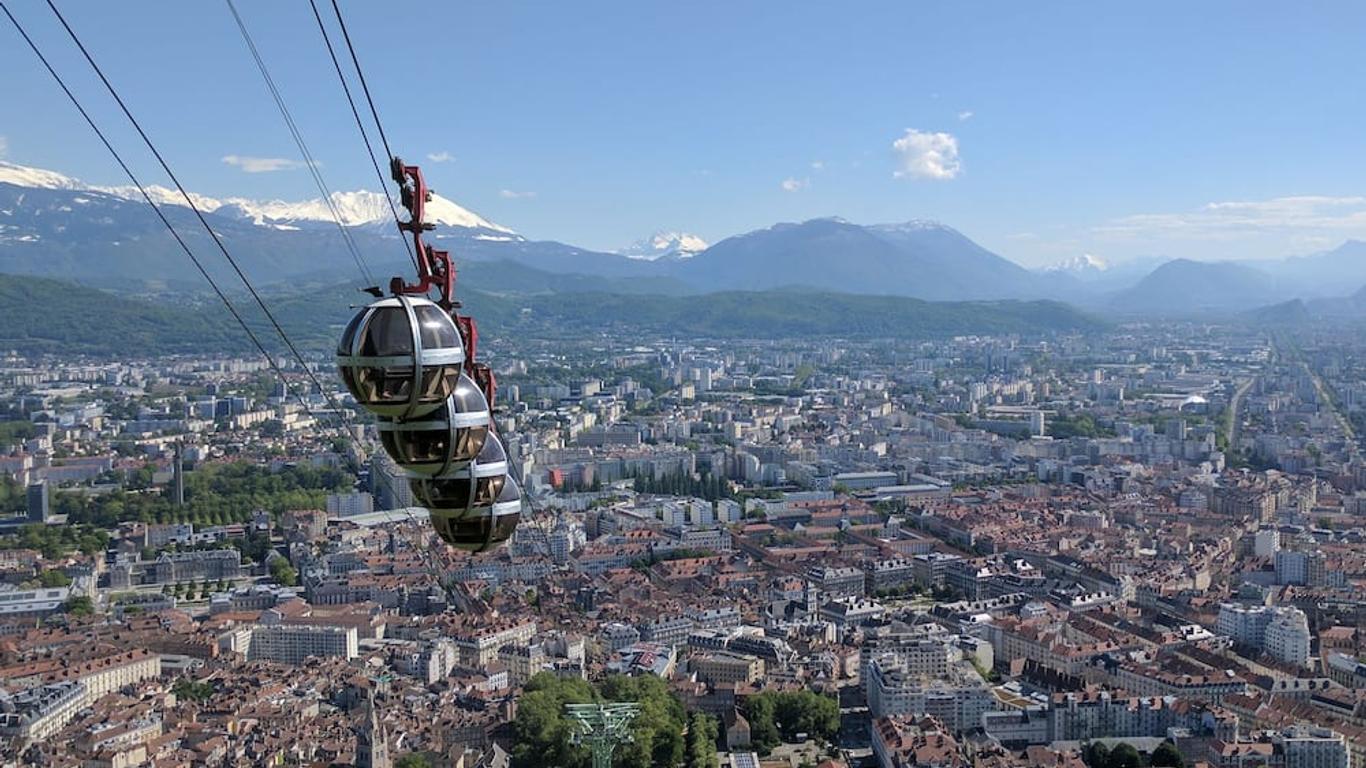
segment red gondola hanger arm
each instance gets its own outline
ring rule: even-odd
[[[391,282],[391,292],[397,293],[426,295],[432,287],[437,287],[441,295],[437,303],[451,313],[459,305],[454,299],[455,268],[448,251],[436,249],[423,242],[422,234],[433,229],[434,225],[425,221],[425,205],[430,199],[431,193],[418,166],[406,165],[396,156],[391,162],[392,176],[399,186],[402,206],[410,212],[409,221],[397,223],[401,232],[411,234],[417,255],[418,267],[418,283],[408,285],[400,278],[394,278]]]
[[[459,304],[454,297],[456,269],[448,251],[436,249],[422,241],[422,233],[433,230],[435,225],[425,220],[425,204],[430,201],[431,193],[418,166],[405,165],[398,157],[391,159],[392,176],[400,189],[401,204],[410,214],[410,221],[397,223],[401,232],[411,234],[417,255],[418,267],[418,283],[406,284],[400,276],[392,279],[390,288],[392,293],[426,295],[433,286],[439,289],[440,297],[437,303],[449,313],[459,328],[465,349],[465,367],[467,372],[483,390],[490,405],[495,402],[496,378],[488,365],[477,362],[478,330],[474,318],[456,313]]]

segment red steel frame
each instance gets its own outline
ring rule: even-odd
[[[425,203],[430,200],[431,193],[418,166],[406,165],[396,156],[391,163],[392,176],[400,188],[401,203],[410,214],[410,221],[398,223],[399,231],[411,234],[417,255],[418,271],[418,283],[406,284],[401,277],[394,277],[390,283],[390,293],[427,296],[433,287],[439,289],[440,297],[436,303],[449,313],[459,330],[465,347],[465,370],[484,391],[491,409],[495,401],[496,379],[491,369],[485,364],[476,361],[478,330],[474,318],[457,313],[460,304],[454,297],[456,270],[449,251],[437,249],[423,242],[422,234],[433,229],[435,225],[424,220]]]

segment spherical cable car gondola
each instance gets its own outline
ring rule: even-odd
[[[359,404],[377,415],[399,419],[409,419],[427,414],[441,407],[458,385],[466,354],[458,331],[450,315],[434,302],[416,296],[396,295],[373,302],[356,314],[344,332],[337,349],[337,361],[344,384]]]
[[[433,527],[443,540],[452,546],[472,552],[481,552],[496,547],[510,538],[518,524],[522,511],[522,496],[518,484],[510,476],[500,486],[498,494],[491,503],[459,508],[428,507]]]
[[[490,410],[483,392],[469,376],[461,374],[458,383],[443,407],[428,415],[414,420],[381,419],[378,425],[381,441],[386,451],[400,467],[413,474],[433,476],[440,475],[479,456],[489,435]]]
[[[490,549],[510,538],[522,515],[522,490],[509,474],[509,461],[503,444],[492,428],[491,412],[496,390],[496,377],[487,365],[477,361],[478,332],[474,318],[455,312],[460,305],[454,298],[455,266],[448,252],[422,243],[422,234],[433,226],[424,220],[423,209],[431,196],[419,169],[392,157],[391,170],[411,219],[398,222],[399,230],[412,235],[419,280],[411,285],[398,276],[390,280],[391,297],[379,299],[361,310],[346,327],[337,349],[337,362],[343,381],[359,405],[380,417],[379,432],[384,449],[407,474],[416,501],[429,509],[432,526],[447,544],[476,553]],[[437,303],[424,298],[435,288],[440,294]]]
[[[422,505],[431,508],[453,509],[468,508],[490,504],[496,500],[507,477],[509,465],[504,447],[496,434],[489,434],[477,458],[440,476],[432,477],[421,476],[410,479],[410,487],[416,500]]]

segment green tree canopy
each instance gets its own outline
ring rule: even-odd
[[[694,712],[689,715],[686,745],[686,768],[718,768],[717,745],[719,734],[719,724],[716,718],[701,712]]]
[[[1166,740],[1154,750],[1149,763],[1156,768],[1185,768],[1185,762],[1183,757],[1172,742]]]
[[[687,719],[683,706],[671,693],[663,680],[653,676],[632,677],[613,675],[603,680],[596,689],[581,679],[559,677],[550,673],[540,673],[527,682],[513,724],[514,736],[513,763],[516,768],[551,765],[566,768],[585,768],[590,764],[587,749],[571,744],[575,727],[565,714],[565,704],[599,701],[633,701],[641,704],[641,712],[631,724],[633,743],[619,745],[614,755],[614,765],[626,768],[652,768],[656,766],[677,766],[684,760],[684,735]]]
[[[839,703],[833,698],[810,691],[766,691],[746,700],[745,713],[751,728],[751,738],[762,753],[767,753],[784,740],[793,741],[798,734],[805,734],[810,738],[827,741],[833,739],[840,727]]]
[[[42,571],[39,575],[38,580],[40,586],[46,588],[53,588],[69,586],[73,581],[65,572],[58,570],[50,569]]]
[[[1143,765],[1142,758],[1135,747],[1127,743],[1119,743],[1111,750],[1107,762],[1107,768],[1139,768]]]
[[[295,586],[298,582],[298,571],[290,564],[288,560],[282,557],[278,557],[270,561],[270,572],[273,579],[282,585],[287,586]]]
[[[215,689],[211,683],[202,681],[193,681],[187,678],[181,678],[172,686],[172,691],[178,698],[196,701],[205,701],[213,695]]]

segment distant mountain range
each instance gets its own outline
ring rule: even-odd
[[[1255,324],[1272,327],[1282,327],[1318,324],[1339,324],[1345,322],[1354,322],[1366,319],[1366,286],[1345,297],[1304,300],[1299,298],[1257,308],[1243,314],[1246,319]]]
[[[221,199],[190,193],[191,198],[201,211],[283,230],[334,225],[332,210],[336,210],[342,224],[352,227],[387,223],[393,215],[383,194],[363,191],[333,192],[330,197],[331,207],[321,198],[292,203],[278,200],[259,201],[245,198]],[[0,161],[0,183],[22,188],[97,193],[142,204],[146,201],[134,186],[93,186],[53,171],[27,167]],[[426,208],[426,218],[438,225],[478,231],[490,239],[521,239],[512,230],[491,222],[434,192]],[[157,204],[185,206],[184,197],[176,190],[157,185],[148,185],[145,190]]]
[[[1132,313],[1153,312],[1164,314],[1212,313],[1234,311],[1277,301],[1279,297],[1276,281],[1264,272],[1234,262],[1201,262],[1184,259],[1178,259],[1164,263],[1131,287],[1113,296],[1110,300],[1115,307]]]
[[[899,224],[859,225],[835,217],[780,224],[711,243],[684,232],[660,232],[614,254],[552,241],[535,241],[438,195],[428,205],[433,240],[451,250],[461,264],[511,262],[615,293],[697,294],[792,289],[829,293],[898,296],[934,301],[1062,299],[1104,313],[1181,315],[1241,313],[1297,299],[1312,303],[1366,286],[1366,243],[1351,241],[1324,253],[1269,262],[1132,261],[1112,266],[1089,253],[1034,272],[986,249],[953,228],[935,222],[915,220]],[[55,172],[0,162],[0,272],[50,277],[134,292],[203,287],[201,279],[133,188],[95,187]],[[393,272],[377,271],[375,282],[406,271],[397,262],[405,256],[385,197],[375,192],[334,192],[330,207],[321,198],[294,203],[194,196],[212,226],[257,284],[308,281],[316,285],[346,278],[355,271],[330,211],[334,209],[368,263],[392,265]],[[156,186],[149,191],[212,272],[234,285],[236,280],[177,192]],[[514,290],[496,283],[478,286],[495,293]]]

